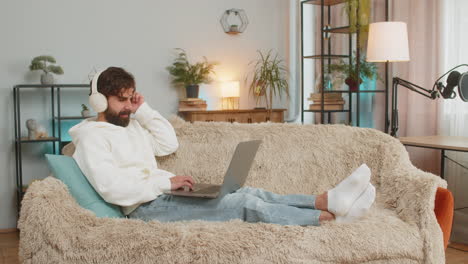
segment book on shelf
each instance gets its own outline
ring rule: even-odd
[[[202,104],[206,104],[206,101],[202,99],[198,98],[184,98],[186,99],[181,99],[179,100],[179,104],[184,105],[193,105]]]
[[[181,112],[197,111],[206,111],[207,109],[206,105],[205,107],[201,108],[179,108],[178,111]]]
[[[337,110],[342,110],[344,109],[343,104],[326,104],[325,103],[324,108],[325,111],[330,110],[330,111]],[[320,110],[322,109],[322,105],[320,104],[310,104],[309,106],[309,110]]]
[[[325,101],[330,100],[343,100],[342,95],[339,93],[325,93],[324,95],[324,99]],[[322,100],[322,94],[320,93],[311,93],[309,98],[307,99],[309,100],[318,101]]]
[[[207,105],[206,103],[194,104],[189,104],[179,103],[179,106],[178,110],[182,112],[183,111],[203,111],[207,109]]]
[[[327,100],[323,102],[323,103],[327,105],[328,104],[345,104],[345,101],[343,100]],[[312,100],[313,104],[321,104],[321,101],[319,100],[313,100],[313,102]],[[309,101],[311,101],[310,99]]]
[[[203,99],[199,98],[185,98],[183,99],[179,100],[181,101],[205,101]]]

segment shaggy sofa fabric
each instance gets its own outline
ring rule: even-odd
[[[252,167],[246,185],[261,188],[281,194],[301,193],[306,194],[319,194],[335,186],[361,164],[366,163],[372,170],[371,181],[377,188],[376,201],[368,214],[362,220],[348,224],[339,224],[333,221],[326,222],[319,226],[285,226],[263,223],[247,223],[237,220],[226,222],[213,222],[195,221],[164,223],[156,221],[147,222],[131,219],[98,218],[91,212],[80,207],[70,195],[65,185],[53,177],[32,184],[24,197],[18,226],[20,230],[20,258],[23,263],[445,263],[442,232],[434,215],[434,200],[438,186],[446,189],[446,182],[435,175],[419,170],[412,165],[405,149],[398,140],[376,130],[338,125],[308,125],[271,123],[247,124],[216,122],[186,122],[176,116],[170,119],[176,131],[180,146],[176,152],[168,156],[157,158],[159,167],[179,175],[192,175],[198,182],[221,184],[237,142],[254,139],[263,140]]]

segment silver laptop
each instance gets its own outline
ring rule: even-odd
[[[204,184],[199,184],[195,183],[192,190],[173,190],[164,193],[179,196],[197,197],[206,198],[216,198],[221,195],[222,196],[228,193],[234,192],[244,185],[254,159],[261,142],[261,140],[253,140],[251,141],[240,142],[237,146],[233,155],[229,166],[226,172],[223,183],[222,185]]]

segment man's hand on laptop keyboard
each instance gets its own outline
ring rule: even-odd
[[[171,185],[171,190],[178,190],[176,189],[187,187],[191,190],[193,190],[193,186],[195,183],[192,177],[190,176],[175,176],[171,178],[170,177]]]

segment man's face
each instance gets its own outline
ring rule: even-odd
[[[108,107],[104,113],[107,121],[115,125],[124,127],[128,126],[130,119],[131,110],[132,102],[131,102],[135,89],[133,88],[129,88],[125,89],[122,89],[121,93],[118,96],[112,95],[108,97]]]

